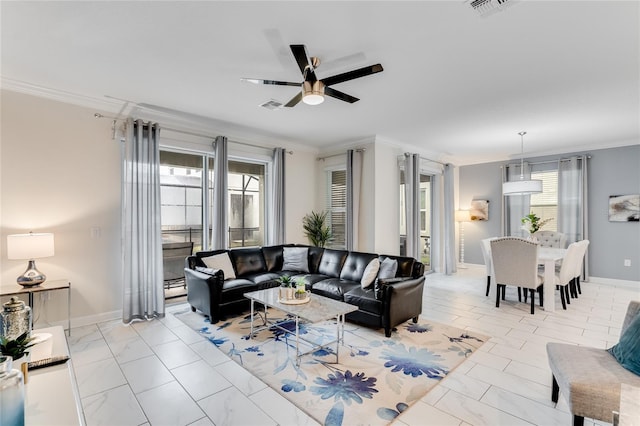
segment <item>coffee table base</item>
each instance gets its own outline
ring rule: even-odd
[[[335,363],[339,363],[339,347],[344,341],[344,336],[345,314],[340,314],[336,316],[336,339],[320,344],[301,336],[299,332],[300,318],[297,314],[286,314],[292,316],[295,323],[296,357],[296,364],[298,367],[302,356],[312,353],[320,349],[328,348],[335,343],[335,355],[336,359]],[[258,332],[273,327],[277,328],[287,333],[291,333],[291,330],[281,326],[278,322],[268,320],[268,307],[264,304],[264,314],[262,324],[254,328],[254,318],[261,313],[255,311],[255,300],[251,298],[251,321],[249,338],[253,339]],[[304,352],[300,352],[300,343],[303,342],[311,346],[311,349]]]

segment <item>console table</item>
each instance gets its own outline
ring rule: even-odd
[[[65,363],[29,371],[27,383],[25,387],[25,426],[35,425],[39,426],[58,425],[70,426],[75,425],[85,425],[77,384],[71,360]],[[52,351],[51,356],[69,355],[69,351],[63,328],[58,326],[34,330],[33,333],[47,333],[52,334]]]
[[[0,286],[0,297],[9,296],[14,296],[27,295],[28,299],[28,304],[32,311],[33,318],[35,318],[34,305],[34,293],[47,292],[59,290],[67,290],[67,309],[68,313],[67,330],[70,336],[71,330],[70,322],[71,312],[71,283],[65,279],[60,279],[58,280],[49,280],[39,285],[35,286],[27,287],[14,283],[7,285]]]

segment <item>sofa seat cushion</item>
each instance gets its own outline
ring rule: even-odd
[[[345,293],[353,289],[361,286],[359,282],[344,280],[337,278],[329,278],[312,284],[312,292],[332,299],[343,301]]]
[[[259,284],[269,281],[276,281],[282,274],[277,273],[273,272],[263,272],[257,273],[247,275],[243,277],[243,278],[253,282]],[[277,282],[276,285],[280,285]]]
[[[640,388],[640,377],[622,367],[610,353],[602,349],[559,343],[547,343],[547,350],[550,368],[559,385],[560,391],[564,396],[573,414],[579,416],[587,417],[610,422],[613,410],[619,411],[620,391],[620,383],[626,383]]]
[[[241,278],[234,279],[224,280],[221,295],[221,302],[225,303],[229,301],[233,301],[238,300],[243,298],[244,293],[256,290],[258,289],[256,284],[249,280]]]
[[[344,294],[344,302],[358,306],[360,310],[361,310],[380,315],[382,312],[382,302],[375,298],[373,287],[363,288],[360,286],[350,290]]]
[[[304,282],[307,287],[313,286],[316,283],[325,280],[329,279],[330,277],[320,274],[298,274],[296,275],[292,275],[292,276],[296,281],[300,280]]]

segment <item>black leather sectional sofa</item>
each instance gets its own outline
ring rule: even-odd
[[[391,336],[392,328],[409,319],[416,321],[422,310],[422,296],[424,284],[424,265],[413,258],[301,246],[281,245],[277,246],[196,252],[185,260],[185,275],[188,292],[188,301],[194,311],[199,310],[209,317],[212,323],[219,321],[229,312],[248,308],[250,301],[243,295],[250,291],[279,286],[278,277],[287,275],[304,280],[307,289],[316,294],[343,301],[358,306],[359,310],[347,315],[345,319],[375,328],[384,328],[386,337]],[[366,269],[373,259],[398,266],[394,276],[389,278],[375,278],[369,287],[363,289],[362,280],[365,271],[371,279],[371,271]],[[289,247],[295,247],[306,255],[306,265],[295,267],[285,261],[285,247],[290,254]],[[235,275],[234,279],[225,276],[222,268],[211,268],[207,266],[208,259],[224,257],[226,252],[231,263],[227,268],[228,275]]]

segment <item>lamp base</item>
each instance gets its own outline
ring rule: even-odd
[[[17,278],[17,283],[25,287],[29,287],[36,286],[42,283],[46,280],[46,276],[36,269],[35,260],[29,260],[28,266],[26,270],[22,275]]]

